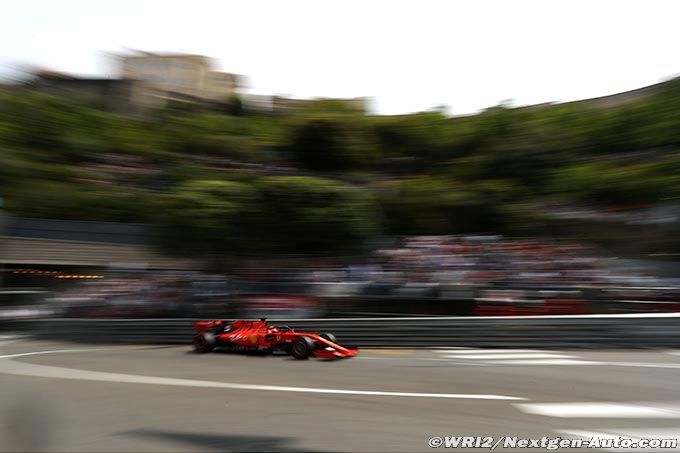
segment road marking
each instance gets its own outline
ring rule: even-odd
[[[484,360],[505,359],[531,359],[554,358],[573,358],[576,356],[558,354],[540,353],[509,353],[507,354],[484,354],[466,355],[461,357],[456,355],[446,355],[445,358],[468,359],[480,359]]]
[[[496,360],[485,362],[489,365],[515,365],[532,366],[530,365],[550,366],[587,365],[598,365],[603,362],[566,359],[533,359],[531,360]]]
[[[515,360],[511,361],[493,360],[495,361],[482,362],[488,366],[499,365],[510,365],[514,364],[521,365],[575,365],[592,366],[615,367],[627,367],[650,368],[673,369],[680,369],[680,364],[653,363],[647,362],[613,362],[599,361],[577,360],[564,360],[565,363],[561,363],[557,360],[553,361],[549,360]],[[462,363],[459,365],[467,365],[469,364]]]
[[[0,361],[0,372],[14,375],[77,380],[139,384],[229,389],[242,390],[327,394],[373,396],[458,399],[497,400],[512,400],[517,401],[526,400],[526,398],[504,395],[484,394],[397,392],[366,390],[355,390],[281,386],[248,384],[173,378],[104,372],[40,365],[9,360]],[[81,352],[87,350],[55,350],[5,355],[0,358],[9,359],[22,356],[68,352]]]
[[[438,354],[447,353],[438,357],[417,357],[411,356],[375,357],[363,356],[355,357],[354,360],[376,360],[399,361],[423,361],[446,362],[458,366],[506,366],[510,365],[525,366],[579,366],[628,367],[674,369],[680,369],[680,363],[632,362],[613,362],[579,359],[574,356],[556,353],[552,354],[540,354],[527,355],[528,359],[509,359],[518,355],[500,355],[498,350],[487,350],[489,354],[474,358],[469,355],[452,355],[454,351],[449,348],[436,348],[432,350]],[[550,351],[526,350],[521,351],[537,351],[541,353]],[[496,354],[501,358],[493,358],[492,354]],[[474,350],[475,353],[484,350]],[[505,350],[509,351],[519,351],[521,350]],[[467,349],[471,354],[471,349]]]
[[[413,354],[415,351],[412,349],[403,349],[399,348],[391,349],[381,349],[377,348],[373,349],[364,348],[362,351],[376,354],[380,355],[395,356],[401,356]]]
[[[449,353],[457,355],[478,354],[502,354],[525,353],[541,353],[552,352],[550,351],[541,350],[525,349],[471,349],[449,350],[444,349],[439,352]]]
[[[678,369],[680,368],[680,364],[657,363],[649,362],[599,362],[606,366],[636,367],[657,368]]]
[[[57,350],[39,351],[35,352],[19,353],[4,355],[0,356],[0,359],[19,357],[26,356],[38,355],[58,353],[70,353],[77,352],[96,351],[102,349],[96,349],[89,348],[85,349],[71,349]]]
[[[8,344],[17,342],[24,338],[22,337],[24,336],[16,335],[0,335],[0,344],[6,345]]]
[[[441,350],[437,352],[444,358],[455,361],[459,364],[467,365],[475,361],[486,366],[516,365],[519,366],[544,366],[593,365],[598,362],[579,360],[576,355],[565,354],[557,351],[525,349],[466,349],[464,350]]]
[[[636,403],[583,402],[585,403],[522,403],[513,405],[521,411],[528,414],[559,418],[650,418],[673,419],[680,418],[680,404]]]

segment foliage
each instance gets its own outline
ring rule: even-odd
[[[335,250],[360,246],[367,239],[376,233],[379,220],[376,216],[376,212],[372,196],[357,188],[326,179],[313,177],[292,176],[286,177],[263,178],[258,185],[267,218],[263,220],[265,236],[270,248],[290,252],[309,252]]]
[[[258,207],[258,195],[252,186],[238,182],[205,180],[188,181],[176,188],[172,193],[159,197],[155,202],[156,213],[154,221],[158,226],[158,237],[160,245],[173,253],[180,254],[204,254],[212,252],[223,253],[242,249],[248,246],[247,240],[251,235],[250,228]]]
[[[475,232],[527,233],[543,226],[542,205],[586,202],[604,207],[614,204],[655,203],[680,198],[680,78],[630,100],[610,105],[598,100],[522,108],[501,104],[474,115],[450,118],[436,111],[396,116],[371,116],[342,101],[325,100],[309,103],[296,112],[283,115],[258,114],[244,110],[237,99],[222,108],[164,108],[139,117],[119,116],[78,100],[59,98],[26,90],[0,95],[0,195],[9,211],[22,216],[153,223],[157,226],[158,242],[167,250],[183,254],[278,253],[356,250],[375,234],[439,234]]]
[[[375,211],[372,207],[370,198],[362,191],[327,179],[308,177],[266,177],[248,183],[228,181],[191,181],[178,187],[173,193],[159,198],[157,205],[160,244],[178,254],[282,252],[292,253],[330,251],[360,245],[375,232]]]

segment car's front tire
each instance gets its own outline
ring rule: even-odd
[[[299,359],[307,359],[311,354],[314,349],[315,345],[314,341],[307,337],[299,337],[293,341],[290,347],[290,353],[294,358]]]
[[[216,336],[211,333],[204,332],[195,335],[193,339],[193,348],[196,353],[207,353],[213,351],[216,345]]]

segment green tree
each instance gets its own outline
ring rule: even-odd
[[[257,185],[266,206],[265,210],[267,219],[264,238],[272,249],[289,252],[313,252],[355,249],[362,246],[364,241],[378,232],[380,220],[376,213],[373,197],[364,190],[323,178],[305,177],[264,177]]]
[[[161,196],[155,202],[155,219],[159,245],[171,253],[220,256],[225,254],[257,249],[256,238],[251,229],[260,208],[258,194],[252,185],[229,181],[203,180],[194,180],[182,184],[169,194]]]
[[[367,145],[361,137],[363,131],[354,122],[342,117],[331,117],[326,116],[312,119],[305,118],[291,126],[289,142],[287,148],[288,152],[298,160],[305,167],[311,170],[327,172],[334,171],[343,171],[361,166],[367,160]]]
[[[618,165],[614,162],[598,162],[570,166],[556,171],[550,183],[550,191],[561,199],[572,200],[585,200],[603,204],[654,203],[671,192],[677,180],[675,176],[658,174],[654,165],[645,164],[625,165]]]
[[[481,185],[477,187],[456,181],[440,178],[418,177],[404,180],[385,183],[380,186],[381,201],[389,231],[393,234],[445,234],[497,231],[504,223],[503,211],[498,209],[506,197],[512,197],[511,184],[498,182]]]

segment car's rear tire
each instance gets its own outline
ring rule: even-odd
[[[216,345],[216,337],[213,333],[203,332],[195,335],[193,339],[193,348],[196,353],[207,353],[213,351]]]
[[[336,343],[337,343],[337,339],[336,336],[331,333],[323,333],[319,335],[320,337],[325,339],[331,342]]]
[[[290,347],[290,353],[294,358],[299,359],[307,359],[311,354],[315,346],[314,341],[307,337],[299,337],[293,341]]]

